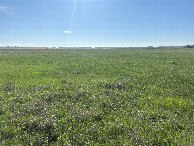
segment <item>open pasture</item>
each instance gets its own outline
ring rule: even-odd
[[[100,50],[11,50],[4,49],[0,51],[0,145],[15,145],[19,144],[24,145],[94,145],[192,145],[193,140],[193,123],[194,91],[194,49],[126,49]]]

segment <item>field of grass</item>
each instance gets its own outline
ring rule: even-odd
[[[116,49],[112,50],[0,50],[0,145],[87,145],[188,145],[192,145],[194,140],[193,134],[194,80],[194,49]]]

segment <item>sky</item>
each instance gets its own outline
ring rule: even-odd
[[[0,46],[46,47],[120,47],[143,46],[168,46],[194,44],[194,0],[0,0]]]

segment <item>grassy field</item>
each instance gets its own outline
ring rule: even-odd
[[[193,134],[194,80],[194,49],[116,49],[114,50],[0,50],[0,145],[96,145],[192,145],[194,140]]]

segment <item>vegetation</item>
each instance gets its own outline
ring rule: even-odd
[[[194,49],[125,49],[103,50],[0,50],[0,145],[106,145],[192,145],[193,139],[194,73]]]

